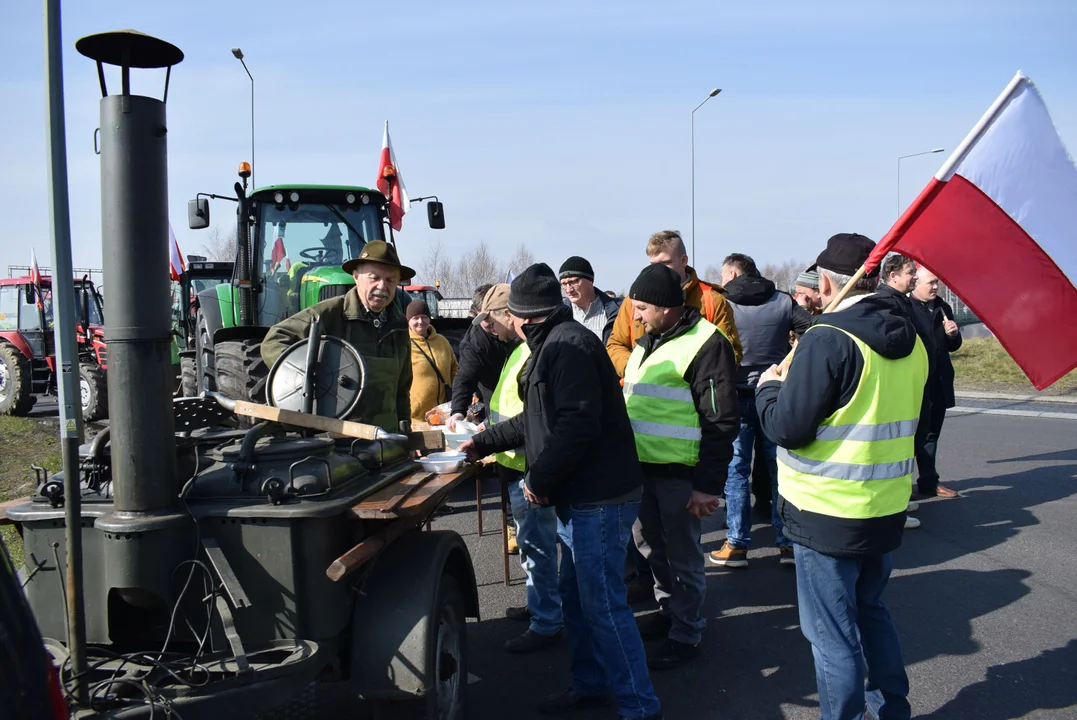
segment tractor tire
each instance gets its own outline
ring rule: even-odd
[[[266,384],[268,368],[261,356],[259,342],[251,340],[235,340],[218,343],[214,349],[216,373],[216,385],[220,393],[231,399],[250,401],[261,404],[266,404]]]
[[[199,385],[197,395],[203,391],[210,392],[217,391],[215,356],[213,347],[212,334],[209,329],[203,313],[199,310],[197,315],[196,324],[198,337],[197,342],[197,380]]]
[[[25,416],[34,405],[35,399],[31,393],[32,376],[30,361],[15,347],[6,343],[0,343],[0,415]]]
[[[184,357],[180,357],[181,382],[180,397],[195,397],[200,394],[200,390],[198,386],[198,362],[197,357]]]
[[[79,368],[80,378],[80,393],[83,418],[85,422],[93,422],[106,418],[108,414],[108,400],[106,378],[106,373],[100,366],[90,363],[82,363]]]

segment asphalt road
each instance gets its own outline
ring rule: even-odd
[[[941,719],[1077,718],[1077,530],[1077,420],[955,413],[944,426],[939,462],[945,484],[963,493],[960,499],[923,501],[919,515],[923,528],[909,532],[895,556],[896,568],[886,597],[897,622],[910,679],[914,717]],[[771,530],[757,524],[748,570],[708,569],[707,627],[702,657],[681,669],[652,676],[668,719],[765,719],[810,720],[818,717],[811,652],[798,627],[794,570],[779,567]],[[461,488],[453,499],[454,514],[437,518],[434,527],[459,531],[469,543],[478,577],[483,619],[469,625],[470,668],[469,717],[477,719],[508,717],[518,720],[541,717],[533,708],[542,697],[568,686],[568,644],[530,656],[508,655],[501,645],[525,626],[503,619],[506,606],[524,604],[521,570],[512,558],[513,587],[503,585],[497,490],[491,483],[484,504],[485,536],[477,537],[473,487]],[[704,536],[706,550],[718,548],[724,534],[718,519]],[[613,709],[574,717],[613,718]]]

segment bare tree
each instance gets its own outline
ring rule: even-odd
[[[810,264],[799,260],[789,259],[781,263],[767,263],[761,269],[761,275],[773,281],[777,289],[786,292],[792,292],[797,276]]]
[[[465,296],[473,292],[475,288],[483,284],[500,282],[504,280],[499,263],[484,240],[480,241],[478,245],[469,252],[460,256],[456,265],[456,287],[461,296]]]
[[[528,247],[522,244],[518,246],[514,256],[506,265],[503,275],[506,278],[510,273],[514,275],[518,275],[529,266],[535,264],[535,259]]]
[[[209,260],[220,261],[234,261],[236,254],[236,232],[235,228],[223,232],[219,226],[215,225],[208,230],[208,242],[202,246]]]
[[[418,268],[418,276],[424,284],[431,285],[440,282],[440,291],[444,297],[454,297],[468,294],[458,287],[456,268],[451,258],[444,247],[440,239],[429,245],[426,253]]]

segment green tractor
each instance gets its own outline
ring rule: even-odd
[[[379,190],[356,186],[306,185],[276,185],[248,190],[249,165],[241,163],[239,173],[242,182],[235,182],[235,197],[201,193],[187,204],[190,229],[204,229],[210,225],[209,198],[237,202],[236,256],[231,282],[217,284],[198,292],[193,327],[193,342],[186,347],[193,355],[197,376],[193,391],[215,391],[235,399],[265,402],[265,384],[269,369],[261,358],[260,344],[270,327],[282,320],[321,301],[344,294],[355,285],[352,277],[340,268],[345,260],[358,256],[364,243],[376,240],[394,241],[389,223],[387,198]],[[433,199],[427,205],[430,228],[444,229],[443,205],[434,198],[415,198],[413,202]],[[409,297],[400,289],[397,300],[405,304]]]
[[[205,256],[188,255],[186,268],[179,278],[172,283],[172,302],[173,364],[176,368],[177,382],[177,396],[184,397],[196,396],[201,392],[198,385],[201,372],[200,357],[197,346],[197,320],[201,293],[222,284],[230,283],[234,273],[234,262],[208,261]],[[211,295],[216,301],[216,294]]]

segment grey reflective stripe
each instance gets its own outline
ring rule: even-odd
[[[510,421],[514,416],[507,416],[500,413],[491,409],[489,413],[490,418],[493,424]]]
[[[691,403],[693,400],[690,389],[686,388],[676,388],[660,385],[645,383],[630,383],[626,382],[624,385],[624,393],[626,397],[635,394],[648,397],[669,400],[687,402]]]
[[[832,441],[839,440],[862,441],[888,440],[914,436],[917,428],[918,419],[877,424],[854,424],[830,426],[821,426],[816,430],[816,440]]]
[[[656,436],[697,442],[701,440],[701,429],[697,427],[688,427],[636,420],[631,420],[633,431],[639,434]]]
[[[864,481],[893,479],[911,475],[915,462],[914,458],[897,462],[870,464],[859,464],[806,458],[779,447],[778,452],[779,459],[792,470],[812,475],[845,480]]]

